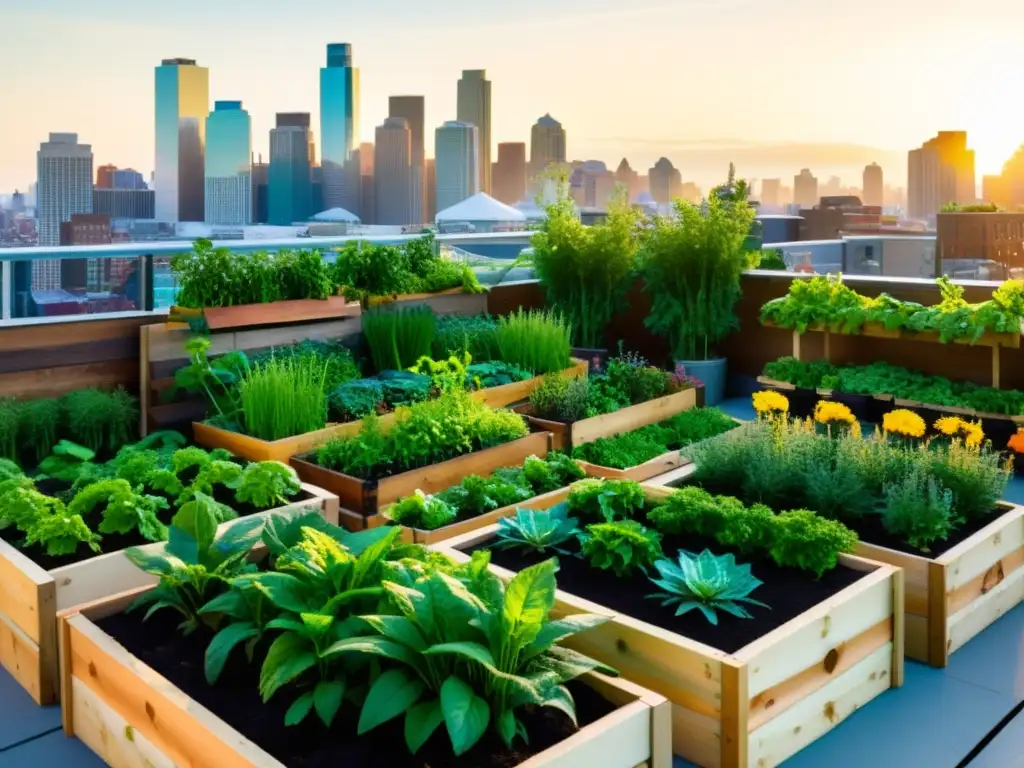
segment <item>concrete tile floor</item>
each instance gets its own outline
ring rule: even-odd
[[[908,662],[904,687],[889,691],[847,719],[839,727],[786,762],[788,768],[956,768],[1024,699],[1024,606],[1018,606],[957,653],[944,671]],[[0,768],[36,768],[54,766],[65,768],[98,768],[103,764],[84,745],[61,734],[59,712],[56,708],[38,709],[6,673],[0,670]],[[1024,712],[1004,725],[970,762],[971,768],[1024,768]],[[754,418],[747,398],[726,401],[721,407],[736,418]],[[1007,493],[1007,500],[1024,504],[1024,480],[1015,477]],[[685,768],[686,762],[677,759],[675,768]]]

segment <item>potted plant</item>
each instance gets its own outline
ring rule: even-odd
[[[594,368],[602,368],[607,351],[604,346],[605,332],[613,314],[624,306],[626,294],[633,282],[639,243],[641,213],[630,205],[627,192],[620,186],[609,204],[605,221],[591,226],[583,226],[571,197],[562,194],[546,208],[547,217],[541,230],[532,239],[534,270],[547,295],[548,303],[571,323],[573,332],[574,356],[597,362]]]
[[[646,289],[652,300],[652,309],[644,323],[654,331],[667,337],[673,359],[705,384],[705,403],[713,406],[724,398],[727,360],[716,355],[714,345],[739,326],[733,309],[741,294],[740,279],[743,272],[757,265],[760,254],[743,249],[756,213],[743,196],[723,194],[717,189],[700,205],[677,199],[674,203],[674,216],[655,216],[638,258]]]

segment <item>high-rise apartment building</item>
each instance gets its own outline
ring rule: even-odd
[[[110,164],[106,164],[96,168],[96,180],[95,187],[103,189],[109,189],[114,187],[114,175],[118,170],[117,166]]]
[[[270,131],[270,160],[268,172],[268,224],[285,226],[308,220],[314,212],[312,208],[312,156],[314,145],[308,113],[279,113],[276,119],[276,127]]]
[[[374,161],[375,148],[373,142],[362,142],[359,147],[360,189],[360,219],[362,224],[367,225],[376,224],[376,196]]]
[[[252,152],[251,118],[240,101],[217,101],[206,121],[205,201],[205,223],[215,225],[244,226],[252,223],[252,174],[251,170]]]
[[[204,218],[204,177],[205,123],[209,110],[209,71],[191,59],[175,58],[164,60],[155,70],[155,173],[157,218],[167,222],[186,221],[202,222]]]
[[[507,142],[498,144],[497,162],[493,163],[492,174],[493,197],[501,202],[512,205],[521,201],[526,197],[527,169],[526,144],[522,142]]]
[[[360,146],[359,130],[360,73],[358,68],[353,66],[352,46],[347,43],[332,43],[327,46],[326,66],[320,70],[320,97],[323,189],[323,205],[325,209],[341,208],[360,216],[360,173],[356,152]]]
[[[459,122],[471,124],[477,127],[478,160],[477,171],[479,178],[478,191],[491,192],[491,82],[486,80],[486,70],[464,70],[457,89],[457,118]]]
[[[775,178],[763,179],[761,182],[761,189],[759,197],[761,204],[767,206],[776,206],[781,205],[780,197],[781,183],[781,179]]]
[[[384,225],[409,225],[422,216],[420,211],[414,212],[412,206],[412,195],[411,132],[407,119],[399,117],[387,117],[382,126],[376,127],[374,150],[375,209],[376,223]]]
[[[410,223],[421,224],[426,221],[425,188],[425,102],[424,96],[389,96],[389,117],[403,118],[407,121],[411,136],[410,205],[415,215]]]
[[[604,209],[614,194],[616,182],[614,174],[608,170],[604,162],[596,160],[588,160],[577,166],[572,173],[570,179],[571,194],[578,206]]]
[[[867,206],[882,206],[884,197],[884,184],[882,168],[876,163],[872,163],[866,166],[863,172],[863,203]]]
[[[615,172],[615,182],[624,186],[628,190],[629,200],[635,200],[642,192],[646,191],[646,184],[641,185],[641,178],[637,171],[632,168],[627,158],[623,158],[620,163]]]
[[[436,162],[435,158],[428,158],[425,162],[425,199],[426,221],[432,224],[435,222],[436,215],[438,211],[436,199],[437,186],[436,167]]]
[[[93,213],[107,215],[111,219],[144,220],[150,220],[155,218],[155,191],[146,189],[108,189],[96,187],[92,192],[93,207]]]
[[[454,205],[480,192],[478,133],[477,125],[458,121],[450,121],[437,128],[435,133],[436,191],[435,203],[437,212],[441,212]]]
[[[818,180],[809,169],[803,168],[798,175],[794,176],[794,185],[793,189],[794,203],[804,208],[812,208],[819,203]]]
[[[93,171],[93,153],[90,145],[79,143],[77,133],[50,133],[49,141],[41,143],[37,156],[37,220],[38,242],[39,246],[60,246],[60,224],[70,220],[73,214],[92,213]]]
[[[252,216],[254,224],[264,224],[268,223],[269,201],[269,164],[264,162],[261,155],[255,159],[251,159],[251,178],[253,194],[252,203]]]
[[[967,204],[976,202],[975,152],[967,147],[967,133],[963,131],[943,131],[920,147],[908,153],[908,217],[918,219],[929,219],[935,216],[944,205],[951,202]]]
[[[549,114],[545,114],[532,126],[531,133],[529,174],[533,177],[543,172],[552,164],[564,164],[566,160],[566,133],[562,125]]]
[[[668,204],[681,195],[682,187],[681,173],[667,157],[661,157],[650,169],[648,175],[650,193],[654,201],[659,204]]]
[[[115,170],[112,175],[112,184],[114,189],[129,190],[147,190],[148,187],[142,174],[134,169],[128,168]]]

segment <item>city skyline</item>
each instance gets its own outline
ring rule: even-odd
[[[131,5],[121,0],[100,0],[86,8],[56,0],[45,9],[5,11],[0,42],[15,60],[46,60],[47,68],[27,68],[10,82],[13,101],[31,105],[0,143],[0,189],[24,188],[33,178],[33,152],[49,132],[76,132],[93,145],[98,162],[150,171],[153,165],[152,68],[160,59],[184,55],[210,70],[210,101],[242,100],[253,116],[254,151],[267,157],[269,131],[278,110],[310,111],[314,128],[319,124],[318,76],[325,44],[341,38],[353,44],[363,76],[359,135],[370,136],[387,115],[389,95],[424,94],[427,131],[456,116],[456,84],[464,69],[485,69],[493,87],[491,154],[500,142],[528,140],[531,123],[548,111],[567,128],[570,159],[601,159],[612,169],[624,155],[636,169],[649,167],[664,154],[685,178],[706,186],[726,158],[734,159],[745,177],[787,177],[808,166],[820,177],[838,175],[855,184],[864,165],[877,160],[894,184],[906,180],[906,152],[939,129],[967,130],[977,151],[977,176],[998,171],[1024,138],[999,112],[1012,83],[1010,60],[996,42],[1024,11],[1003,0],[969,11],[944,2],[925,4],[912,0],[897,10],[870,0],[840,26],[826,10],[804,0],[769,9],[744,1],[659,3],[649,0],[624,11],[603,0],[585,4],[570,0],[557,10],[526,0],[515,9],[474,9],[452,0],[426,10],[397,1],[379,9],[363,8],[350,18],[326,2],[310,0],[307,8],[318,20],[314,26],[287,19],[281,8],[256,1],[224,37],[227,4],[184,0],[172,9],[147,10],[144,21],[129,22]],[[955,35],[984,55],[988,74],[979,86],[957,88],[969,75],[947,70],[941,45],[922,46],[906,65],[906,37],[893,32],[913,20],[917,34],[952,40]],[[682,77],[679,50],[686,49],[683,64],[723,59],[711,51],[722,46],[752,52],[734,57],[743,65],[720,65],[700,78]],[[856,97],[850,86],[865,81],[871,98],[862,114],[821,106],[836,102],[817,98],[824,89]],[[798,17],[805,32],[800,46],[773,46],[773,36]],[[638,77],[660,61],[678,81],[677,97],[667,99],[659,77]],[[118,39],[118,56],[95,56],[83,43],[100,34]],[[834,66],[792,69],[856,43]],[[625,66],[608,68],[607,47],[619,41]],[[588,36],[561,34],[586,19]],[[887,29],[878,28],[872,9],[883,12]],[[553,57],[543,47],[556,45],[565,56]],[[984,29],[984,46],[967,38]],[[742,7],[745,24],[735,24],[736,8]],[[59,92],[61,98],[39,99],[47,91]],[[760,64],[768,56],[776,74]],[[793,104],[808,104],[794,115]],[[762,79],[771,87],[751,87]]]

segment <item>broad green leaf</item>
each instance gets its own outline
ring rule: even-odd
[[[490,720],[490,708],[485,700],[475,695],[471,687],[455,676],[449,676],[442,685],[440,695],[442,710],[455,755],[460,756],[473,747],[485,733]]]
[[[195,564],[199,562],[199,546],[194,536],[189,532],[173,525],[169,527],[168,535],[167,552],[176,557],[183,563]]]
[[[547,649],[563,638],[595,627],[607,622],[611,617],[594,614],[576,614],[552,621],[544,625],[534,640],[524,651],[521,657],[524,661],[533,658]]]
[[[300,618],[305,630],[305,634],[311,637],[320,638],[324,636],[330,629],[333,622],[333,617],[328,615],[324,615],[317,613],[301,613]]]
[[[514,714],[511,710],[506,709],[499,714],[495,721],[496,729],[506,745],[511,748],[516,731],[516,722]]]
[[[270,621],[266,625],[266,629],[271,630],[279,630],[296,632],[301,635],[305,633],[305,625],[299,620],[289,615],[284,616],[280,616]]]
[[[335,642],[321,653],[321,658],[327,659],[342,653],[361,653],[380,656],[402,662],[414,667],[418,667],[418,660],[417,655],[401,644],[383,637],[354,637]]]
[[[235,520],[216,536],[214,546],[220,556],[225,558],[240,553],[248,553],[259,540],[265,522],[263,518],[252,516]]]
[[[276,638],[269,649],[261,670],[260,679],[260,692],[264,702],[268,701],[277,690],[303,673],[317,663],[317,658],[308,639],[293,633],[285,633]]]
[[[403,644],[416,651],[423,651],[426,647],[426,643],[422,635],[413,622],[403,616],[371,615],[359,617],[383,636]]]
[[[132,547],[124,551],[126,557],[137,567],[144,572],[159,576],[171,575],[175,570],[183,569],[186,565],[182,560],[161,548],[150,549],[146,547]]]
[[[317,528],[320,524],[327,525],[326,521],[319,512],[312,512],[304,511],[297,514],[290,514],[282,512],[275,513],[266,518],[261,534],[261,539],[273,556],[277,557],[300,542],[302,527]]]
[[[306,692],[296,699],[286,712],[285,721],[285,726],[294,726],[299,724],[309,715],[314,703],[314,692]]]
[[[556,560],[550,559],[519,572],[507,585],[502,612],[502,623],[509,642],[515,650],[530,644],[537,636],[555,602],[556,584],[555,580]]]
[[[434,645],[423,651],[423,655],[435,655],[454,654],[477,662],[489,668],[496,668],[497,665],[490,651],[484,646],[478,643],[470,642],[453,642]]]
[[[421,582],[420,587],[428,597],[428,601],[421,607],[424,612],[428,609],[432,612],[434,624],[439,627],[447,639],[464,639],[475,636],[475,633],[467,633],[470,623],[478,618],[486,608],[483,602],[472,593],[465,584],[442,572],[434,572],[428,579]],[[418,606],[417,617],[421,610]]]
[[[166,599],[162,599],[155,602],[150,606],[143,618],[143,622],[147,620],[157,611],[166,608],[171,608],[180,611],[188,616],[180,599],[173,599],[169,594]]]
[[[301,613],[309,610],[314,607],[309,602],[309,590],[306,584],[298,577],[285,573],[270,572],[261,574],[253,580],[253,586],[258,589],[277,607],[295,613]]]
[[[370,545],[359,555],[354,568],[350,585],[354,588],[361,587],[365,579],[372,573],[374,569],[385,557],[393,545],[395,540],[401,533],[401,529],[397,527],[389,527],[386,534],[379,540]]]
[[[558,686],[549,692],[549,696],[542,703],[543,706],[552,707],[560,710],[566,714],[572,721],[574,725],[577,724],[577,720],[575,704],[571,694],[564,686]]]
[[[412,677],[403,669],[391,669],[381,674],[372,685],[364,703],[360,716],[357,730],[360,735],[402,714],[416,703],[425,690],[425,684],[417,677]]]
[[[245,619],[249,614],[249,608],[244,594],[235,588],[214,597],[198,610],[199,614],[222,614],[240,620]]]
[[[182,506],[172,519],[172,526],[188,533],[196,540],[200,553],[204,552],[210,548],[216,536],[217,524],[217,519],[213,509],[216,502],[210,497],[200,492],[196,492],[193,500]]]
[[[576,651],[560,646],[553,646],[548,652],[533,659],[531,670],[541,670],[553,672],[557,675],[560,683],[568,682],[600,666],[599,662]]]
[[[216,634],[207,648],[205,655],[205,673],[208,684],[212,685],[216,683],[231,652],[237,645],[259,635],[261,631],[251,622],[242,622],[227,625]]]
[[[440,724],[444,721],[444,717],[439,699],[434,698],[429,701],[415,704],[407,711],[405,721],[405,736],[407,747],[413,755],[423,746]]]
[[[314,690],[314,706],[318,716],[325,726],[330,727],[341,705],[345,690],[345,683],[341,680],[333,681],[320,681]]]
[[[393,535],[390,527],[380,526],[376,528],[357,532],[349,532],[344,529],[338,529],[342,532],[337,540],[348,549],[351,554],[358,557],[370,547],[382,539]]]

